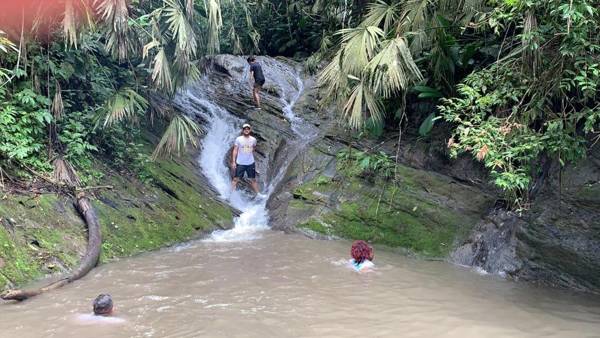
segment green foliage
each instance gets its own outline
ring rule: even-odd
[[[60,142],[66,147],[65,158],[66,159],[75,166],[85,170],[90,170],[92,162],[91,157],[93,153],[98,151],[97,147],[91,143],[91,128],[86,127],[91,124],[91,119],[83,113],[79,112],[71,112],[68,119],[63,123],[59,137]]]
[[[431,113],[424,120],[419,128],[419,134],[422,136],[427,136],[431,131],[434,125],[436,118],[436,117],[435,113]]]
[[[5,97],[0,104],[0,160],[6,161],[18,166],[28,166],[37,169],[49,169],[48,163],[44,159],[43,152],[45,148],[45,136],[46,128],[52,120],[52,116],[48,110],[49,100],[44,96],[38,95],[28,88],[24,88],[15,93],[12,97]]]
[[[418,0],[420,1],[386,1],[380,0],[370,2],[367,13],[356,27],[342,29],[337,33],[340,37],[337,52],[329,64],[320,74],[319,81],[325,90],[324,103],[337,103],[350,125],[357,129],[364,125],[366,115],[380,120],[388,113],[394,112],[398,109],[385,111],[384,100],[404,97],[408,90],[425,81],[430,82],[437,87],[451,90],[458,67],[468,67],[473,51],[461,53],[460,47],[454,35],[460,35],[459,27],[470,23],[474,12],[480,8],[480,1]],[[438,98],[442,96],[442,92],[420,85],[415,88],[425,90],[419,94],[421,98]],[[424,74],[431,75],[429,80]]]
[[[0,121],[0,167],[7,168],[27,166],[42,172],[52,170],[48,160],[58,157],[64,158],[74,165],[82,175],[94,174],[92,168],[93,155],[100,154],[121,169],[128,167],[142,175],[149,157],[140,155],[147,152],[132,135],[140,136],[140,131],[150,125],[169,126],[153,157],[179,152],[188,144],[195,145],[198,129],[194,122],[169,107],[170,100],[178,88],[199,75],[198,56],[219,51],[222,39],[221,32],[230,24],[233,30],[234,20],[223,21],[224,8],[230,13],[245,11],[247,27],[253,26],[251,12],[257,8],[252,2],[235,2],[170,0],[131,1],[121,0],[82,1],[75,8],[69,1],[58,16],[39,16],[33,21],[54,28],[41,38],[45,43],[38,43],[34,33],[29,41],[22,41],[24,52],[18,53],[15,44],[0,30]],[[43,13],[45,7],[52,4],[43,2],[32,12]],[[151,107],[151,97],[158,98]],[[239,36],[234,36],[235,42],[240,43]],[[253,46],[259,41],[255,34]],[[56,22],[61,22],[63,27],[57,27]],[[28,31],[34,27],[23,27]]]
[[[547,154],[554,157],[563,165],[575,162],[586,155],[586,134],[595,133],[598,123],[598,85],[600,78],[600,32],[599,1],[580,0],[567,3],[557,1],[539,2],[517,1],[498,2],[487,23],[500,37],[503,33],[512,49],[490,67],[470,74],[458,88],[460,97],[445,100],[440,108],[446,120],[456,125],[454,136],[449,143],[451,153],[455,156],[462,152],[469,152],[488,167],[495,183],[514,197],[517,204],[528,199],[527,191],[531,183],[531,174],[540,155]],[[518,29],[509,36],[503,31],[514,25]]]
[[[344,168],[350,175],[366,177],[371,177],[378,176],[387,179],[391,179],[394,175],[395,162],[387,155],[383,152],[372,153],[360,151],[350,148],[338,152],[337,156],[340,168]]]

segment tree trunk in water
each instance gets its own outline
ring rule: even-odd
[[[102,242],[98,218],[90,202],[82,191],[77,196],[77,201],[76,205],[78,210],[86,222],[88,229],[88,242],[86,252],[81,261],[77,269],[73,271],[70,275],[63,278],[57,281],[40,288],[27,290],[9,290],[0,295],[3,300],[11,300],[22,301],[48,291],[54,290],[81,278],[87,274],[92,269],[96,266],[100,255]]]

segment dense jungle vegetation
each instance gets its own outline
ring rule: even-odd
[[[585,157],[588,150],[600,139],[600,0],[331,0],[71,0],[45,1],[27,0],[11,6],[0,14],[0,184],[25,181],[33,175],[53,175],[57,181],[80,176],[84,183],[102,179],[94,169],[94,161],[103,161],[143,176],[144,164],[153,158],[176,154],[189,144],[195,144],[199,126],[188,117],[171,109],[168,103],[180,87],[200,77],[207,55],[219,53],[284,55],[304,60],[308,71],[318,74],[323,108],[338,107],[348,126],[362,135],[375,138],[384,131],[412,131],[428,138],[434,128],[446,137],[449,156],[470,155],[485,165],[494,184],[506,192],[511,208],[525,208],[549,162],[573,163]],[[147,129],[161,130],[163,136],[150,156],[139,141]]]

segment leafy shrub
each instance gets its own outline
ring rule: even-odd
[[[360,151],[350,148],[339,152],[337,157],[340,162],[341,169],[352,175],[367,177],[381,176],[385,179],[391,179],[394,173],[395,163],[388,155],[383,152],[371,153]]]

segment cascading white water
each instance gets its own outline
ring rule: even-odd
[[[297,75],[296,80],[297,90],[290,99],[286,101],[284,94],[281,97],[282,102],[284,105],[283,110],[284,114],[290,123],[293,131],[298,135],[302,134],[302,130],[299,130],[299,126],[302,120],[294,114],[293,109],[294,106],[300,97],[304,89],[304,84],[301,78]]]
[[[200,167],[210,183],[220,195],[224,199],[228,200],[233,207],[241,211],[241,215],[234,220],[234,227],[229,230],[221,230],[213,232],[205,241],[218,242],[244,241],[259,238],[262,231],[269,229],[269,215],[266,207],[267,199],[273,192],[277,184],[282,178],[286,168],[282,168],[278,174],[269,181],[264,192],[267,198],[253,201],[246,193],[238,191],[232,192],[229,168],[225,165],[227,153],[239,132],[239,127],[242,121],[234,116],[225,109],[211,101],[201,93],[195,93],[189,90],[185,96],[188,101],[196,106],[202,107],[204,111],[200,112],[209,124],[206,134],[202,142],[203,146],[199,159]],[[295,88],[287,83],[278,82],[281,93],[284,114],[290,122],[293,130],[296,134],[301,135],[301,126],[303,121],[294,114],[293,107],[300,97],[304,88],[302,80],[297,74]]]

